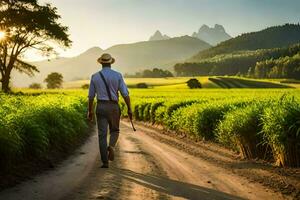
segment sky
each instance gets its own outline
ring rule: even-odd
[[[190,35],[197,30],[204,24],[211,26],[215,24],[219,24],[223,25],[228,33],[234,37],[242,33],[256,31],[263,29],[270,26],[288,23],[299,23],[300,19],[300,0],[40,0],[40,3],[49,3],[58,8],[58,12],[62,17],[60,21],[62,24],[68,26],[70,37],[73,42],[73,46],[65,51],[59,50],[61,56],[68,57],[75,56],[83,52],[92,47],[97,46],[103,49],[106,49],[114,45],[148,40],[151,35],[157,30],[172,37],[186,35]],[[39,56],[31,54],[29,57],[34,60],[40,59]]]

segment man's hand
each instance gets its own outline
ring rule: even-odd
[[[129,109],[128,112],[128,116],[131,121],[133,116],[131,109]]]
[[[129,96],[125,96],[124,99],[125,102],[127,106],[128,112],[127,111],[128,116],[130,119],[131,120],[132,120],[132,116],[133,116],[131,108],[130,99],[130,97]]]
[[[92,99],[89,99],[88,104],[88,108],[87,119],[92,122],[94,117],[94,112],[93,114],[94,107],[93,109],[94,105],[94,99],[90,98]]]
[[[87,117],[88,120],[92,122],[93,121],[94,113],[92,112],[88,112]]]

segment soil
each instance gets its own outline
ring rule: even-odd
[[[61,199],[65,200],[72,199],[178,199],[264,199],[299,199],[300,178],[299,169],[286,169],[275,167],[267,163],[256,161],[244,161],[235,153],[217,145],[201,141],[196,142],[188,138],[161,130],[157,127],[148,127],[143,124],[136,125],[137,132],[133,132],[128,122],[122,120],[120,137],[115,154],[115,161],[111,162],[109,170],[100,168],[99,150],[96,131],[91,137],[73,156],[54,169],[12,188],[0,192],[0,199],[15,200],[24,199],[36,200],[50,199],[52,200]]]

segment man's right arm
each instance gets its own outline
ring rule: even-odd
[[[94,83],[92,80],[92,77],[91,79],[89,88],[88,101],[88,116],[87,116],[90,121],[92,121],[93,120],[94,112],[93,113],[94,107],[94,100],[96,93],[96,91]]]
[[[119,89],[124,100],[127,106],[128,110],[128,116],[131,120],[132,118],[132,112],[130,98],[127,86],[126,85],[122,76],[122,74],[120,80],[119,85]]]
[[[132,121],[132,111],[131,107],[130,96],[127,96],[123,97],[128,109],[128,116]]]

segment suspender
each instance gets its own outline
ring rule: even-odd
[[[109,88],[109,87],[106,81],[104,76],[101,71],[99,73],[105,85],[107,93],[108,96],[110,101],[114,101],[112,98]]]

